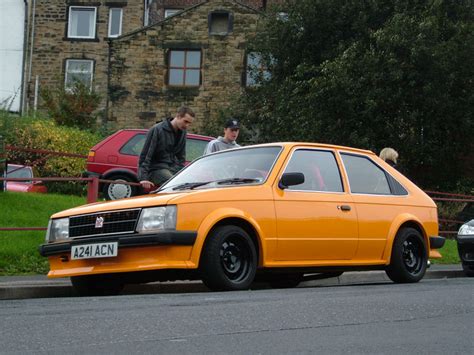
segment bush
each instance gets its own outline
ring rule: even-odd
[[[87,155],[90,148],[103,138],[98,134],[70,127],[58,126],[54,121],[47,119],[36,119],[28,117],[21,118],[8,114],[3,111],[0,115],[0,135],[4,136],[6,144],[18,147],[31,149],[48,150],[59,152]],[[85,168],[85,159],[79,158],[65,157],[18,151],[8,151],[8,161],[14,163],[33,165],[37,168],[40,176],[49,177],[80,177]],[[86,192],[86,184],[82,182],[52,182],[47,184],[50,192],[64,193],[81,195]]]
[[[60,80],[61,84],[51,89],[47,87],[41,91],[41,96],[44,101],[44,106],[47,110],[48,114],[52,117],[57,124],[72,127],[90,129],[96,126],[97,115],[94,113],[97,109],[101,99],[99,94],[92,90],[82,82],[78,81],[70,88],[65,88]]]

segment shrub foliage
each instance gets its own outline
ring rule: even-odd
[[[90,129],[96,126],[97,115],[95,113],[101,100],[100,95],[80,81],[76,81],[74,85],[66,89],[60,80],[60,84],[52,88],[47,87],[41,91],[41,96],[44,102],[43,104],[46,109],[49,116],[53,118],[56,123],[60,125]]]
[[[37,119],[29,117],[17,117],[3,111],[0,116],[0,135],[4,135],[5,143],[16,147],[40,150],[48,150],[58,152],[87,155],[90,148],[102,139],[100,135],[76,128],[60,126],[50,119]],[[11,150],[7,157],[9,162],[36,166],[40,176],[51,177],[80,177],[85,168],[85,159],[81,158],[55,156],[42,154]],[[58,183],[48,183],[49,191],[55,192],[81,194],[86,191],[86,184],[81,182],[73,183],[56,182]]]
[[[399,151],[401,158],[400,167],[408,176],[423,187],[438,188],[456,188],[456,184],[473,178],[474,92],[473,88],[474,27],[472,2],[465,1],[411,0],[375,0],[369,1],[347,0],[299,0],[286,3],[287,16],[277,16],[279,9],[264,21],[254,41],[250,44],[249,51],[260,53],[264,66],[271,72],[270,76],[255,75],[259,85],[247,90],[234,110],[234,115],[244,117],[246,127],[253,130],[258,142],[286,140],[313,141],[360,147],[379,152],[383,147],[390,146]]]

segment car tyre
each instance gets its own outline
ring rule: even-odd
[[[417,282],[422,279],[426,271],[428,258],[427,255],[427,250],[425,242],[419,231],[413,228],[406,227],[399,230],[396,237],[393,245],[390,265],[386,269],[386,273],[391,280],[397,283],[412,283]]]
[[[104,184],[103,189],[103,193],[106,200],[114,200],[131,197],[135,196],[139,194],[139,187],[130,185],[122,184],[115,184],[111,183],[109,184]],[[108,180],[115,180],[118,182],[136,182],[134,179],[126,175],[113,175],[105,179]]]
[[[248,289],[255,278],[257,267],[257,256],[255,244],[247,233],[241,228],[237,226],[230,225],[217,227],[209,236],[202,256],[201,273],[202,280],[207,287],[214,291],[227,291]]]
[[[116,295],[120,293],[123,289],[124,283],[120,281],[118,277],[110,275],[92,275],[88,276],[75,276],[71,277],[71,282],[76,293],[80,296],[105,296]]]
[[[463,262],[462,267],[465,275],[469,277],[474,277],[474,266],[465,264]]]

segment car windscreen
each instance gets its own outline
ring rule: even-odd
[[[124,144],[120,150],[121,154],[137,156],[140,155],[146,140],[146,134],[142,133],[138,133],[131,138]],[[186,161],[191,161],[203,155],[208,142],[207,140],[196,139],[187,137],[186,144]]]
[[[159,191],[167,191],[185,189],[202,188],[241,184],[259,184],[264,182],[267,178],[282,148],[279,146],[269,146],[265,147],[257,147],[228,150],[205,156],[195,161],[165,184]]]
[[[32,178],[33,176],[31,168],[18,166],[8,165],[7,168],[7,177],[10,178]],[[21,181],[21,183],[28,183],[32,181],[30,181]]]

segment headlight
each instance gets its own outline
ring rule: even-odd
[[[474,222],[472,221],[469,222],[461,226],[458,233],[458,236],[466,236],[471,235],[469,236],[474,236]]]
[[[53,219],[49,221],[48,228],[46,236],[46,241],[48,242],[52,242],[58,240],[66,239],[69,238],[69,218],[63,218],[59,219]]]
[[[145,233],[155,231],[159,231],[167,229],[176,229],[176,211],[177,209],[175,205],[171,205],[169,206],[165,206],[149,208],[144,208],[141,212],[140,218],[137,227],[136,231],[139,233]]]

